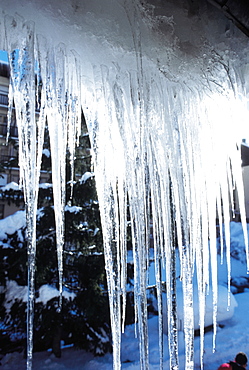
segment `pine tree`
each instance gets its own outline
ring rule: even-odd
[[[65,291],[75,294],[73,299],[63,299],[62,311],[58,312],[58,297],[53,298],[45,302],[35,303],[34,330],[34,350],[44,350],[50,347],[59,358],[61,354],[59,341],[63,340],[67,344],[71,343],[78,347],[93,351],[97,356],[111,350],[111,342],[108,299],[105,272],[100,218],[94,176],[91,172],[90,144],[84,120],[83,134],[80,139],[80,145],[76,150],[75,171],[76,175],[74,181],[73,192],[71,198],[71,182],[66,185],[66,198],[68,205],[65,209],[65,230],[64,271],[63,282]],[[37,218],[37,246],[36,293],[39,302],[39,289],[46,284],[58,288],[58,281],[54,214],[53,203],[52,186],[41,186],[39,193],[39,210]],[[0,244],[0,284],[5,287],[8,281],[16,281],[18,285],[25,287],[27,283],[27,253],[26,230],[24,226],[12,235],[7,235]],[[0,296],[1,302],[0,319],[5,327],[1,334],[8,346],[2,346],[2,352],[10,351],[10,347],[23,349],[25,345],[26,329],[26,303],[20,300],[16,300],[7,313],[6,308],[5,291]],[[46,129],[42,169],[51,172],[51,164],[49,154],[49,135]],[[2,198],[18,205],[23,201],[23,195],[21,191],[6,191],[1,194]],[[10,340],[14,331],[19,333],[14,343]],[[70,175],[69,159],[67,165],[68,179]],[[89,176],[84,177],[80,176],[87,172]],[[9,341],[5,339],[8,332]],[[8,164],[4,163],[5,169]]]

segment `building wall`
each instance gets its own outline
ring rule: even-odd
[[[244,166],[243,169],[243,181],[244,185],[245,201],[246,216],[248,223],[249,221],[249,166]]]
[[[17,158],[18,154],[17,151],[11,143],[11,139],[9,143],[6,142],[7,132],[7,125],[8,103],[8,96],[9,82],[7,66],[1,66],[4,68],[0,68],[2,74],[3,71],[3,76],[0,76],[0,159],[1,163],[8,162],[12,158],[16,158],[15,164],[17,165]],[[1,172],[0,182],[0,186],[3,186],[11,182],[19,183],[19,168],[16,166],[11,168],[5,168],[4,172]],[[0,199],[0,219],[4,218],[14,213],[21,208]],[[10,131],[10,138],[16,140],[18,134],[14,116],[13,113]]]
[[[0,187],[13,182],[19,185],[20,175],[19,177],[18,156],[18,152],[13,143],[18,141],[18,131],[16,123],[15,115],[15,111],[13,108],[10,127],[9,134],[9,140],[6,144],[7,130],[8,100],[9,79],[8,66],[0,63],[0,163],[3,164],[11,161],[11,166],[5,166],[4,171],[0,171]],[[0,219],[4,218],[14,213],[19,210],[24,208],[24,204],[22,202],[19,208],[13,204],[9,204],[0,197]],[[41,171],[40,179],[40,183],[47,182],[50,176],[50,174],[45,171]],[[38,119],[38,112],[37,117]]]
[[[0,63],[0,162],[7,161],[12,158],[17,158],[14,162],[15,166],[9,168],[5,168],[5,172],[0,174],[0,187],[12,182],[19,183],[18,153],[14,146],[10,142],[6,145],[7,125],[8,103],[9,75],[8,66]],[[246,216],[249,223],[249,166],[243,166],[243,178],[245,193],[245,200]],[[0,199],[0,219],[8,216],[25,206],[17,207],[14,205],[8,205],[8,203]],[[10,139],[17,140],[18,134],[14,110],[13,108],[10,131]],[[234,199],[235,213],[231,217],[234,221],[239,221],[240,218],[237,194],[235,190]],[[41,170],[40,183],[47,182],[50,176],[51,175]]]

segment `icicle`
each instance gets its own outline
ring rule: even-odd
[[[126,270],[127,262],[127,192],[123,188],[118,190],[119,195],[118,198],[120,213],[119,217],[120,219],[120,260],[122,261],[121,268],[121,283],[120,283],[122,299],[122,333],[124,333],[125,327],[125,323],[126,315],[125,316],[126,309],[126,295],[127,273],[127,268]],[[120,182],[119,185],[120,187]]]
[[[10,128],[12,119],[13,109],[13,91],[11,83],[9,86],[8,101],[8,109],[7,126],[6,144],[7,145],[9,138],[10,132]]]
[[[75,65],[71,70],[72,75],[70,77],[68,89],[68,94],[71,94],[67,98],[67,102],[68,108],[67,112],[68,116],[68,146],[70,158],[71,174],[70,182],[71,188],[71,193],[70,198],[72,198],[73,188],[74,163],[75,151],[75,146],[79,144],[79,134],[81,131],[81,98],[80,91],[81,79],[80,68],[78,64],[80,59],[76,52],[73,52],[71,65]],[[76,91],[75,95],[72,95],[74,91]]]
[[[119,220],[118,217],[119,213],[118,208],[116,190],[120,189],[117,180],[118,180],[112,167],[118,164],[122,170],[114,149],[116,143],[109,140],[113,133],[112,129],[105,124],[105,120],[112,121],[112,110],[108,111],[104,105],[103,96],[108,102],[110,98],[110,94],[108,82],[110,78],[108,68],[101,66],[101,69],[94,68],[93,72],[94,74],[95,90],[97,93],[95,98],[98,105],[100,114],[96,118],[96,125],[90,135],[94,152],[94,160],[97,188],[100,205],[101,222],[104,226],[103,231],[103,237],[108,288],[110,307],[110,313],[112,329],[113,351],[113,366],[115,370],[120,369],[121,331],[121,290],[120,288],[121,276],[120,265],[124,262],[119,259],[122,254],[119,250],[120,243],[118,225]],[[113,158],[112,165],[105,171],[108,154]],[[107,141],[110,145],[106,146]]]
[[[63,260],[64,230],[64,218],[65,196],[65,182],[66,178],[65,169],[66,148],[67,140],[66,91],[65,60],[66,56],[65,54],[64,45],[59,45],[54,53],[52,49],[48,54],[46,76],[44,76],[44,82],[46,90],[46,97],[47,101],[45,113],[47,117],[50,138],[51,152],[53,189],[55,214],[56,230],[56,237],[58,262],[59,284],[60,300],[59,309],[61,309],[62,297]]]
[[[164,368],[162,363],[163,359],[163,313],[162,290],[162,248],[161,250],[162,244],[162,235],[161,231],[163,230],[160,220],[159,216],[161,208],[160,205],[160,196],[157,194],[160,193],[160,188],[158,174],[156,166],[154,168],[156,175],[154,173],[155,184],[152,180],[151,185],[152,189],[151,200],[152,205],[153,225],[153,231],[154,251],[155,269],[156,285],[158,304],[158,310],[159,332],[159,341],[160,363],[160,369]],[[155,185],[156,182],[158,185],[158,193]]]
[[[36,138],[35,110],[34,61],[34,30],[19,17],[6,18],[7,46],[11,62],[12,90],[10,90],[10,108],[14,97],[19,131],[21,176],[27,205],[27,217],[30,263],[29,330],[28,366],[31,367],[32,345],[32,306],[34,299],[35,220],[37,191],[44,125],[47,116],[51,142],[53,188],[54,194],[60,298],[62,293],[65,187],[65,159],[67,141],[71,152],[71,164],[73,170],[74,145],[78,136],[82,106],[86,119],[93,149],[94,167],[100,207],[113,339],[113,365],[115,370],[120,369],[121,333],[124,329],[125,296],[127,252],[126,247],[127,226],[126,209],[129,204],[133,245],[135,314],[138,331],[141,369],[149,369],[149,359],[146,294],[149,259],[149,222],[153,223],[155,270],[159,312],[159,328],[160,368],[163,369],[162,268],[166,269],[167,300],[170,365],[171,369],[179,369],[177,323],[177,280],[176,269],[179,263],[180,286],[183,294],[184,310],[185,368],[189,370],[194,368],[194,316],[199,313],[200,337],[200,359],[202,363],[204,350],[205,301],[208,289],[213,296],[214,349],[215,345],[217,305],[217,259],[216,228],[217,208],[221,234],[225,233],[228,273],[230,280],[229,222],[234,186],[238,189],[242,222],[245,238],[247,259],[249,263],[248,242],[243,196],[243,188],[240,165],[239,138],[228,136],[220,149],[224,129],[230,132],[239,110],[237,89],[226,54],[222,48],[223,56],[209,47],[209,40],[201,47],[195,45],[193,55],[186,54],[172,21],[158,17],[138,1],[117,0],[110,3],[114,8],[115,22],[120,21],[120,29],[125,24],[125,35],[113,40],[113,32],[104,40],[95,29],[97,22],[83,24],[91,13],[82,14],[78,25],[74,13],[72,25],[63,19],[66,25],[63,35],[71,48],[71,40],[66,34],[78,36],[77,51],[69,52],[65,45],[37,36],[37,55],[42,83],[37,146],[32,138]],[[196,279],[198,286],[199,310],[194,312],[194,283]],[[93,5],[93,18],[99,16],[98,1],[92,1]],[[199,50],[208,52],[202,57],[194,55]],[[81,37],[76,35],[77,25],[82,32]],[[163,33],[165,25],[170,32]]]
[[[9,55],[11,76],[11,88],[10,99],[14,98],[16,117],[18,128],[19,148],[19,159],[21,182],[23,186],[26,211],[28,254],[28,294],[27,317],[27,369],[32,369],[33,333],[33,324],[35,293],[35,268],[36,246],[36,216],[39,174],[39,170],[37,160],[37,143],[35,113],[35,86],[34,55],[34,23],[24,23],[22,19],[17,17],[13,18],[5,16],[5,26],[7,30],[7,42]],[[20,36],[22,35],[21,45],[17,45],[16,41]]]

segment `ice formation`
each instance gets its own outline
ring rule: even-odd
[[[50,134],[60,282],[63,273],[62,258],[64,219],[65,152],[68,144],[72,158],[79,131],[82,107],[86,119],[92,143],[95,174],[101,214],[112,325],[114,370],[120,368],[120,348],[125,306],[126,268],[127,204],[129,204],[129,213],[132,236],[135,280],[134,284],[136,317],[140,342],[141,369],[149,369],[146,289],[148,277],[148,262],[151,222],[153,230],[156,280],[159,308],[161,367],[163,355],[162,312],[162,282],[166,280],[171,369],[179,369],[177,350],[176,263],[180,262],[180,276],[184,298],[185,370],[193,369],[193,331],[194,319],[193,296],[193,280],[196,276],[198,282],[201,352],[203,356],[205,298],[208,289],[212,289],[214,324],[216,319],[217,301],[216,218],[225,234],[227,262],[229,272],[229,225],[233,204],[235,186],[238,192],[241,216],[247,241],[240,156],[240,142],[244,135],[243,124],[247,121],[248,65],[246,58],[247,38],[204,0],[199,2],[198,9],[189,7],[188,0],[167,1],[162,7],[161,2],[132,0],[52,1],[9,0],[1,4],[0,47],[8,51],[11,69],[10,109],[14,98],[19,133],[20,162],[26,205],[29,242],[28,356],[27,367],[32,369],[32,321],[34,298],[35,220],[44,123],[47,116]],[[40,105],[40,117],[37,123],[35,115],[36,99]],[[38,90],[35,84],[35,74],[41,83]]]

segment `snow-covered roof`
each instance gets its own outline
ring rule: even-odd
[[[19,185],[15,182],[11,182],[5,185],[0,187],[0,190],[4,192],[4,191],[15,190],[20,190],[20,189]]]

